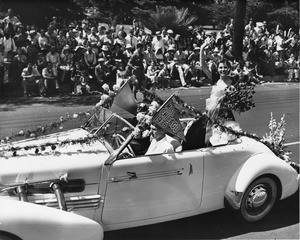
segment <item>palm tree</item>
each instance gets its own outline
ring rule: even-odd
[[[197,16],[194,15],[188,16],[188,12],[189,12],[188,8],[184,8],[178,9],[174,6],[166,6],[168,7],[157,6],[156,8],[156,12],[150,14],[150,20],[145,23],[144,22],[145,26],[153,30],[160,29],[165,26],[167,29],[171,29],[175,32],[183,34],[187,29],[187,27],[197,20]]]
[[[233,46],[233,50],[234,56],[237,60],[241,60],[242,58],[243,41],[244,33],[244,27],[246,12],[246,8],[247,0],[237,0],[236,2],[236,6],[234,22],[234,27]]]

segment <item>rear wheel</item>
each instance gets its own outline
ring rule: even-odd
[[[256,180],[250,184],[243,196],[239,212],[241,217],[245,220],[249,222],[253,222],[258,221],[265,217],[270,211],[274,205],[276,200],[278,191],[277,186],[274,180],[268,177],[264,177]]]

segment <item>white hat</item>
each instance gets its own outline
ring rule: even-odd
[[[109,85],[105,83],[102,85],[103,90],[105,90],[109,91]]]
[[[168,28],[167,33],[172,34],[173,34],[173,30],[169,29]]]
[[[101,49],[101,50],[106,51],[108,51],[108,49],[107,45],[103,45]]]
[[[167,50],[167,51],[171,51],[171,50],[175,51],[175,49],[173,45],[170,45]]]

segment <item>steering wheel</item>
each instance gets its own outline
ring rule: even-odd
[[[118,148],[120,147],[125,140],[125,139],[122,135],[118,134],[115,134],[114,137],[114,139]],[[120,155],[124,154],[125,153],[126,153],[130,155],[129,157],[135,157],[135,154],[131,146],[128,144],[124,150],[122,151],[124,152],[120,153],[119,157],[120,159]],[[127,151],[126,151],[125,149],[127,149]],[[125,152],[123,151],[125,150]]]

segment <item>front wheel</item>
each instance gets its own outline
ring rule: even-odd
[[[268,177],[264,177],[256,180],[252,182],[245,192],[242,199],[241,206],[239,212],[241,217],[245,220],[249,222],[255,222],[260,220],[266,216],[270,211],[274,205],[277,197],[277,186],[274,180]]]

